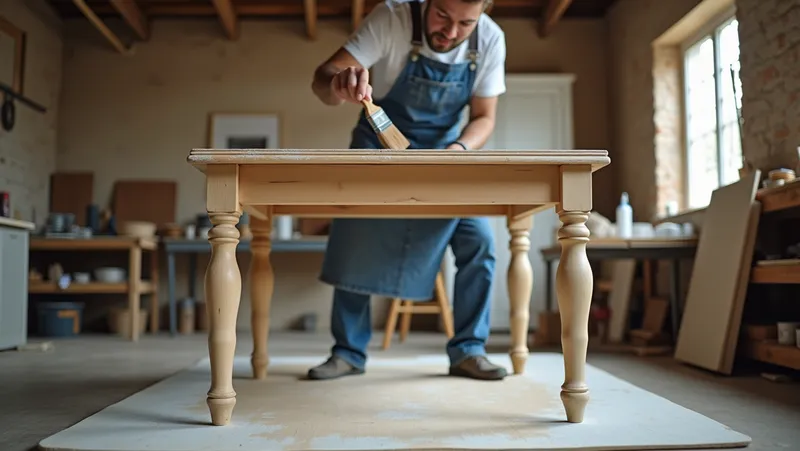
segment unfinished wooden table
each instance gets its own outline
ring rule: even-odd
[[[269,315],[274,279],[270,260],[272,215],[290,215],[298,217],[441,217],[506,216],[511,257],[507,270],[512,342],[509,352],[514,374],[522,374],[528,355],[526,340],[529,323],[529,308],[533,276],[528,254],[533,213],[555,207],[563,224],[557,233],[562,250],[555,281],[561,318],[565,376],[560,394],[568,422],[582,422],[589,395],[584,373],[588,340],[588,323],[593,277],[585,249],[590,233],[585,224],[592,206],[592,173],[611,162],[605,150],[493,150],[471,151],[428,150],[252,150],[196,149],[191,151],[187,161],[206,174],[206,206],[213,226],[209,234],[211,254],[205,277],[206,306],[208,310],[211,383],[207,401],[213,425],[229,424],[237,398],[231,379],[236,341],[236,323],[241,293],[241,277],[235,254],[240,237],[236,225],[244,209],[251,215],[252,242],[251,291],[253,349],[251,359],[254,379],[263,379],[267,376]]]

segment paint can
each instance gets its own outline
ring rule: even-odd
[[[0,192],[0,216],[5,217],[11,217],[10,194],[7,192]]]

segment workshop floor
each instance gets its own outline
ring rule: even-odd
[[[175,372],[207,355],[206,338],[204,334],[172,338],[167,335],[155,337],[147,335],[138,343],[130,343],[114,336],[101,335],[55,341],[55,350],[48,353],[7,351],[0,354],[0,451],[26,451],[34,449],[40,440],[63,429]],[[640,357],[624,354],[592,352],[588,359],[591,364],[683,406],[703,414],[753,438],[753,443],[748,449],[762,451],[800,449],[800,382],[776,383],[759,377],[757,371],[727,378],[680,364],[668,357]],[[274,333],[270,340],[271,354],[295,355],[324,354],[331,345],[328,334]],[[412,332],[408,342],[401,344],[395,342],[388,351],[380,351],[381,331],[373,335],[372,352],[387,355],[407,355],[443,352],[444,337],[439,334]],[[506,352],[509,336],[494,334],[488,352]],[[250,334],[240,334],[237,354],[250,354]]]

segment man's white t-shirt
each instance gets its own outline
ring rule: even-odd
[[[373,88],[373,98],[380,99],[387,94],[403,68],[407,63],[409,54],[412,49],[412,20],[408,0],[386,0],[376,5],[363,21],[356,32],[352,34],[344,46],[362,66],[370,69],[370,83]],[[481,14],[478,23],[478,66],[473,91],[473,96],[486,97],[497,96],[505,92],[505,67],[506,49],[504,32],[487,14]],[[438,53],[431,50],[426,41],[423,30],[423,43],[421,54],[429,58],[449,64],[468,62],[468,39],[447,53]]]

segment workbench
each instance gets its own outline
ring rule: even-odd
[[[697,238],[643,238],[635,239],[605,238],[591,239],[587,246],[587,256],[590,261],[629,259],[641,261],[652,260],[665,260],[670,262],[669,277],[670,284],[669,297],[671,320],[671,326],[673,337],[677,337],[682,312],[680,306],[679,296],[681,292],[680,277],[680,260],[693,258],[697,247]],[[547,269],[546,274],[547,285],[546,294],[546,310],[550,312],[552,303],[552,273],[553,263],[559,260],[561,252],[559,246],[554,246],[541,251]]]
[[[586,223],[592,208],[592,173],[611,163],[606,150],[369,150],[353,149],[301,150],[291,149],[269,150],[195,149],[190,152],[187,161],[205,174],[206,208],[213,226],[208,235],[212,251],[205,278],[207,310],[209,314],[209,353],[212,376],[207,398],[212,425],[227,425],[231,420],[236,402],[232,371],[236,340],[236,325],[242,285],[236,254],[240,236],[236,226],[243,211],[250,215],[252,264],[250,275],[253,347],[251,358],[254,379],[267,378],[269,312],[275,277],[270,264],[272,215],[303,217],[412,217],[416,218],[490,216],[505,216],[510,236],[510,262],[507,271],[510,303],[511,335],[510,360],[515,374],[522,374],[529,354],[526,339],[529,323],[529,308],[533,278],[528,254],[534,213],[555,207],[562,224],[557,234],[561,245],[560,264],[556,275],[560,313],[563,319],[562,338],[565,374],[561,392],[567,422],[582,423],[589,396],[585,375],[589,314],[594,276],[585,251],[590,236]]]
[[[167,260],[169,319],[170,334],[177,335],[177,311],[176,288],[176,254],[187,254],[189,259],[188,278],[188,297],[195,300],[197,255],[210,253],[211,247],[208,240],[204,239],[172,238],[163,238],[162,241]],[[272,252],[324,252],[326,247],[327,239],[323,237],[309,237],[300,239],[284,240],[272,240]],[[237,252],[251,252],[249,240],[241,240],[237,246]]]

